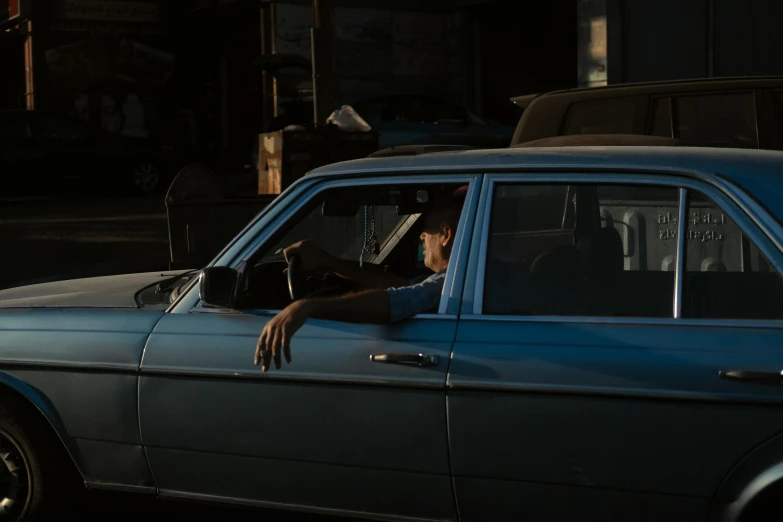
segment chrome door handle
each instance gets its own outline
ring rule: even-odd
[[[769,372],[757,371],[735,370],[728,370],[726,371],[720,371],[719,375],[721,378],[733,381],[744,381],[755,382],[765,384],[783,384],[783,372]]]
[[[415,364],[421,367],[433,367],[438,365],[439,361],[439,357],[436,355],[412,354],[407,354],[392,353],[386,354],[370,355],[370,360],[373,362],[397,364]]]

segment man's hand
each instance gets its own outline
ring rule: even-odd
[[[284,309],[266,324],[258,341],[253,364],[258,365],[262,363],[262,371],[269,371],[271,359],[274,358],[276,370],[281,368],[281,354],[285,355],[286,362],[291,363],[290,341],[292,337],[305,323],[309,315],[307,301],[297,301]]]
[[[283,253],[287,262],[294,256],[299,256],[301,263],[301,267],[304,272],[309,272],[328,267],[332,265],[335,258],[320,248],[308,239],[294,244],[284,249]]]

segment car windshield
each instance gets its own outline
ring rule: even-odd
[[[309,239],[317,243],[322,249],[336,257],[343,259],[358,260],[362,252],[379,253],[381,248],[395,232],[401,223],[408,218],[409,214],[399,214],[395,205],[361,205],[354,216],[323,216],[323,207],[319,205],[305,216],[262,257],[261,261],[279,259],[283,249],[297,242]],[[381,258],[365,257],[368,262],[379,263]]]

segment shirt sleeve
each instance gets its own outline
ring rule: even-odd
[[[409,286],[397,288],[390,288],[387,292],[389,296],[390,314],[390,322],[394,323],[424,312],[437,308],[441,297],[446,272],[442,271],[430,276],[423,281]]]

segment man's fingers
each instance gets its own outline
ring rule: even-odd
[[[266,373],[269,369],[271,361],[272,354],[271,350],[267,349],[262,352],[263,363],[262,364],[262,371]]]
[[[275,330],[273,339],[271,343],[271,352],[274,359],[276,369],[280,369],[280,359],[282,344],[282,329],[278,327]]]
[[[281,369],[281,364],[282,346],[278,346],[278,347],[273,354],[275,366],[276,369]]]
[[[286,362],[290,364],[292,359],[291,356],[290,342],[291,340],[289,336],[285,334],[284,339],[283,352]]]
[[[267,332],[266,328],[265,328],[259,338],[254,356],[254,364],[257,365],[261,363],[263,351],[265,349]]]

